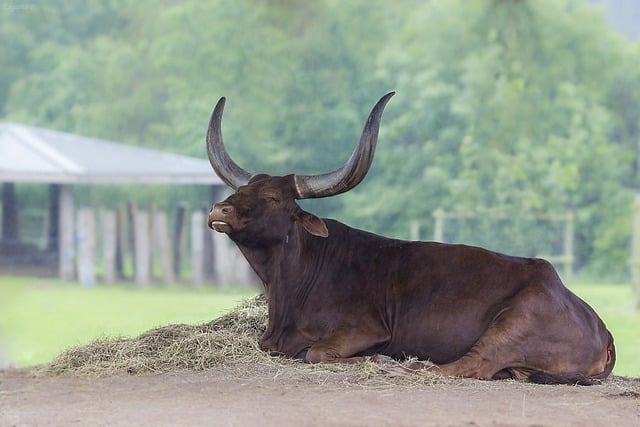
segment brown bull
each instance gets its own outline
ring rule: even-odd
[[[331,219],[322,219],[300,208],[295,199],[326,197],[350,190],[364,178],[373,159],[381,117],[392,92],[383,97],[372,110],[356,148],[346,164],[335,171],[319,175],[255,176],[239,167],[227,154],[222,141],[221,120],[225,99],[220,100],[213,111],[207,135],[208,155],[214,170],[236,193],[212,207],[208,220],[209,227],[226,234],[235,242],[263,283],[268,300],[268,325],[260,341],[261,348],[272,353],[315,362],[352,362],[376,355],[385,355],[398,360],[411,356],[438,364],[433,369],[443,375],[486,379],[525,378],[535,382],[590,384],[611,374],[615,361],[613,337],[593,309],[564,286],[553,267],[546,260],[508,256],[473,246],[396,240],[355,229]]]

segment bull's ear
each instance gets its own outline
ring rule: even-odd
[[[306,230],[313,235],[324,238],[328,237],[328,230],[326,225],[324,221],[320,218],[306,211],[301,211],[297,217],[298,221],[300,221],[304,228]]]

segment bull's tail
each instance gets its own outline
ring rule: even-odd
[[[607,354],[607,361],[603,373],[598,376],[598,379],[604,379],[608,377],[612,373],[616,360],[616,353],[615,349],[614,340],[612,334],[607,330],[608,337]]]
[[[586,385],[592,385],[599,384],[601,380],[591,377],[587,377],[583,375],[575,374],[564,375],[560,374],[552,374],[540,371],[534,371],[529,375],[528,380],[533,383],[552,385],[557,384]]]
[[[616,359],[616,355],[613,337],[611,333],[607,330],[608,338],[608,342],[606,352],[606,361],[604,369],[601,373],[591,376],[587,376],[580,374],[571,374],[567,375],[557,374],[552,374],[540,371],[534,371],[529,375],[528,380],[534,383],[545,384],[563,384],[586,385],[592,385],[599,384],[610,375],[614,367]]]

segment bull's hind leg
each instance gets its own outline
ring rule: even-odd
[[[457,360],[441,365],[434,371],[443,375],[483,379],[502,379],[507,378],[528,379],[536,382],[589,384],[591,380],[606,377],[612,369],[615,358],[612,339],[602,322],[588,306],[563,288],[548,286],[530,286],[520,292],[504,305],[484,333],[473,345],[467,353]]]
[[[493,323],[476,342],[467,353],[460,358],[452,362],[440,365],[434,368],[426,367],[441,375],[448,376],[482,379],[487,379],[526,378],[530,370],[526,367],[525,352],[522,342],[528,339],[536,339],[533,333],[529,317],[526,312],[516,313],[512,306],[510,310],[504,310],[494,318]],[[419,368],[422,362],[417,362],[411,368]]]
[[[444,376],[460,377],[482,379],[486,380],[491,379],[503,379],[514,378],[514,374],[510,370],[506,369],[494,360],[490,360],[483,356],[477,352],[472,350],[456,361],[446,364],[438,366],[432,371]]]
[[[486,358],[479,353],[473,350],[453,362],[441,365],[434,365],[419,361],[415,362],[410,365],[410,369],[416,370],[419,369],[426,369],[443,376],[483,379],[498,379],[511,378],[511,375],[503,375],[508,371],[504,371],[502,367],[497,367],[494,362]]]
[[[571,316],[557,307],[553,307],[554,303],[553,299],[539,298],[526,298],[521,294],[519,298],[511,303],[495,316],[493,322],[465,355],[454,361],[441,365],[433,371],[442,375],[482,379],[503,379],[507,378],[526,379],[534,372],[544,372],[550,374],[580,374],[580,356],[583,352],[582,343],[576,341],[573,336],[583,332],[574,330]],[[535,314],[544,312],[551,307],[554,314],[547,317],[545,322],[541,323],[542,317]]]

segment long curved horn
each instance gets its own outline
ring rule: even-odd
[[[242,185],[246,184],[253,175],[246,171],[236,164],[227,153],[223,143],[221,128],[221,120],[225,103],[225,97],[221,97],[215,107],[210,120],[206,138],[208,158],[215,172],[226,184],[235,189]]]
[[[345,192],[354,187],[362,181],[368,172],[374,156],[382,114],[387,103],[396,92],[390,92],[381,98],[373,108],[366,122],[359,141],[357,145],[346,164],[334,171],[318,175],[295,175],[295,184],[299,199],[327,197]]]

